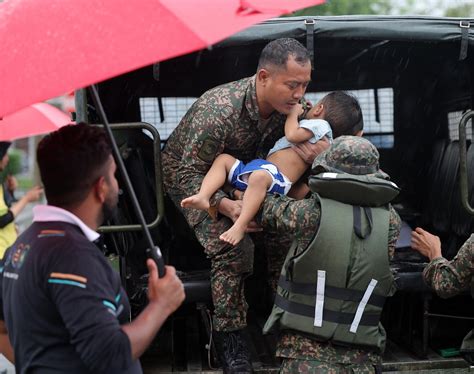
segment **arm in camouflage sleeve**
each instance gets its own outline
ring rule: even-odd
[[[226,121],[231,112],[231,108],[213,105],[198,105],[189,118],[191,122],[188,136],[182,157],[182,162],[178,171],[178,182],[189,196],[198,192],[204,177],[210,168],[215,158],[224,151],[225,146],[225,142],[228,132],[232,130]],[[220,190],[212,197],[216,201],[227,195]]]
[[[267,195],[259,215],[255,218],[262,226],[295,234],[300,238],[311,240],[319,226],[320,218],[320,206],[315,198],[311,198],[300,200],[295,200],[286,196]],[[401,228],[401,220],[394,208],[390,205],[390,215],[388,245],[388,249],[389,259],[393,258],[395,247]]]
[[[434,289],[439,296],[445,298],[454,296],[468,289],[471,283],[474,270],[474,233],[463,245],[454,259],[449,261],[442,257],[437,257],[430,262],[424,270],[423,275],[425,281],[430,287]]]
[[[310,198],[301,200],[295,200],[286,196],[272,195],[267,195],[259,214],[256,218],[257,222],[265,228],[270,228],[274,231],[284,231],[298,236],[298,238],[312,238],[319,227],[320,217],[320,206],[314,198]]]
[[[390,204],[390,214],[389,229],[388,252],[389,256],[389,260],[393,259],[395,251],[396,243],[398,239],[400,233],[401,227],[401,220],[398,214]]]

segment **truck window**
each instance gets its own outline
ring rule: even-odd
[[[379,148],[392,148],[394,143],[393,130],[393,88],[380,88],[377,90],[378,100],[378,114],[375,98],[375,93],[373,89],[347,90],[347,92],[351,93],[359,100],[364,119],[364,136]],[[306,92],[305,97],[314,104],[329,92]]]
[[[379,88],[377,93],[378,97],[378,114],[375,99],[375,93],[373,89],[353,90],[348,91],[358,98],[363,112],[364,120],[364,136],[374,143],[378,148],[392,148],[394,140],[393,137],[393,88]],[[188,109],[194,102],[197,98],[187,97],[182,98],[170,97],[163,98],[164,121],[161,122],[158,102],[158,98],[148,97],[140,98],[140,106],[141,120],[151,124],[157,128],[160,133],[161,140],[166,141],[171,133],[177,125]],[[329,92],[307,92],[305,97],[314,104]]]
[[[164,117],[164,121],[161,123],[158,99],[155,97],[144,97],[139,99],[141,120],[150,124],[156,127],[160,134],[161,141],[166,141],[171,133],[192,104],[196,101],[196,98],[188,97],[182,97],[178,98],[174,97],[168,97],[162,98]]]

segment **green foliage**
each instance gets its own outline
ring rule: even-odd
[[[322,15],[326,16],[331,15],[350,15],[363,14],[367,15],[376,14],[389,14],[392,9],[392,4],[391,0],[370,0],[372,1],[364,0],[328,0],[325,4],[304,9],[293,13],[292,16],[303,16],[314,15],[312,16]]]
[[[458,6],[453,6],[448,8],[445,13],[446,16],[451,17],[471,18],[474,17],[474,4],[469,4],[465,3],[467,4],[462,4]]]
[[[26,191],[32,188],[33,188],[34,184],[33,181],[34,180],[29,177],[19,177],[17,178],[18,184],[18,190]]]
[[[20,150],[12,149],[9,153],[9,161],[8,165],[6,169],[8,170],[8,174],[15,175],[21,172],[22,168],[22,160],[23,154]]]
[[[15,175],[21,172],[22,166],[22,159],[23,155],[22,151],[15,149],[10,149],[8,153],[9,155],[9,161],[7,166],[4,170],[0,172],[0,182],[6,181],[5,180],[7,175]]]

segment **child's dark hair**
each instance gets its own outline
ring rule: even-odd
[[[359,131],[363,130],[363,117],[359,102],[355,97],[348,93],[343,91],[335,91],[326,95],[320,102],[324,107],[324,118],[331,126],[333,133],[333,137],[336,138],[342,135],[356,135]]]

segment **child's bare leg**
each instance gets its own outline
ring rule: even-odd
[[[242,211],[238,219],[234,223],[232,227],[221,235],[220,239],[233,245],[235,245],[242,240],[248,225],[256,215],[261,205],[265,198],[268,189],[271,185],[273,181],[271,175],[267,172],[263,170],[258,170],[251,174],[248,181],[248,186],[245,192],[243,199]]]
[[[204,178],[199,193],[186,198],[181,201],[181,206],[184,208],[191,208],[203,210],[207,210],[210,206],[209,201],[211,197],[217,190],[223,186],[226,181],[228,173],[237,159],[227,154],[220,154],[214,161],[211,167]]]

